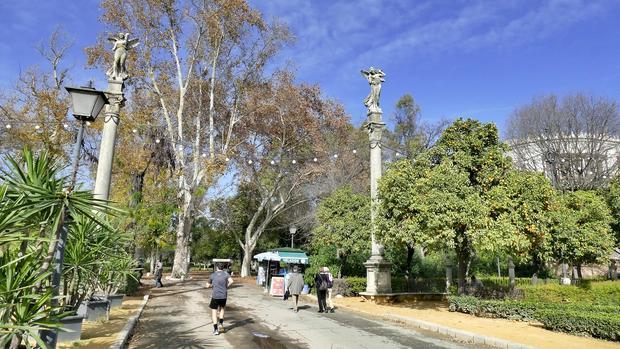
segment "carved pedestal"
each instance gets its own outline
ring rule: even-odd
[[[390,293],[392,292],[391,283],[391,263],[385,260],[381,255],[374,255],[369,260],[364,263],[367,270],[367,281],[366,292],[361,294],[367,296],[372,295]]]

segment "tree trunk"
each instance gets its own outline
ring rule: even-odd
[[[580,279],[584,278],[582,276],[582,271],[581,264],[577,264],[576,266],[577,274],[578,278]]]
[[[132,174],[130,198],[128,206],[131,209],[135,209],[142,200],[142,194],[146,170],[139,172],[133,172]],[[136,244],[135,235],[134,238],[133,244],[134,252],[134,259],[138,260],[144,257],[144,250]],[[132,218],[127,228],[130,231],[134,229],[136,225],[136,221],[135,218]]]
[[[413,258],[416,248],[409,245],[407,245],[407,258],[404,273],[407,279],[409,278],[411,271],[411,269]]]
[[[191,227],[191,217],[186,213],[182,213],[179,218],[179,223],[177,231],[177,235],[175,252],[172,273],[172,277],[177,278],[187,274],[188,270],[189,238]]]
[[[251,246],[251,245],[246,243],[245,245],[244,243],[243,254],[243,259],[241,269],[241,277],[247,277],[251,275],[251,264],[252,256],[255,246]]]
[[[157,248],[155,245],[151,251],[151,252],[149,271],[151,275],[154,273],[155,261],[157,257],[156,255],[157,253]]]
[[[183,202],[182,209],[179,215],[178,221],[175,252],[172,273],[172,277],[177,278],[187,274],[189,265],[188,256],[189,258],[190,238],[192,219],[192,208],[193,200],[192,193],[186,188],[182,196]]]
[[[467,251],[459,250],[457,251],[458,265],[458,294],[460,295],[465,293],[466,281],[466,276],[467,278],[470,262],[470,255]]]

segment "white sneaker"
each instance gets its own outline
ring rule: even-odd
[[[214,335],[219,335],[220,334],[218,330],[219,329],[214,329],[213,332]]]

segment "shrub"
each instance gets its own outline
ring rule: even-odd
[[[509,300],[502,301],[496,300],[482,300],[472,296],[451,296],[449,299],[449,310],[453,311],[466,313],[481,317],[502,318],[527,321],[536,319],[536,312],[542,310],[548,310],[561,314],[565,312],[578,312],[587,313],[610,314],[617,314],[620,310],[617,306],[601,306],[586,304],[567,304],[545,303],[538,303]]]
[[[557,331],[565,332],[573,334],[583,334],[598,338],[611,340],[620,341],[620,315],[617,313],[598,313],[579,311],[560,311],[548,309],[544,309],[536,312],[535,316],[537,320],[541,322],[545,328]]]
[[[620,306],[620,283],[612,281],[607,281],[603,282],[585,282],[577,286],[555,285],[550,284],[546,285],[521,287],[523,291],[523,300],[528,302],[543,303],[587,303],[595,305]]]
[[[357,295],[361,292],[367,291],[366,290],[366,278],[364,277],[346,277],[344,279],[348,285],[350,291],[352,295]]]

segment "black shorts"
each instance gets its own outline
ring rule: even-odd
[[[219,308],[219,307],[224,308],[226,305],[226,299],[214,299],[212,298],[209,306],[210,308],[215,310]]]

